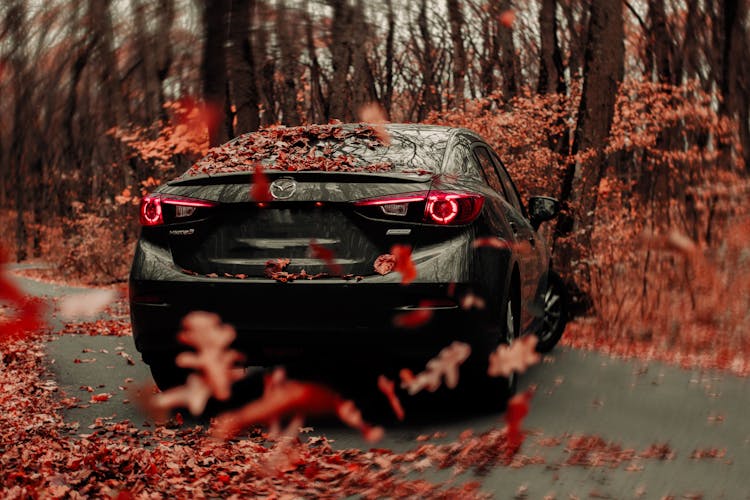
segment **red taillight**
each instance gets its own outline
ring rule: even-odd
[[[177,218],[188,217],[194,213],[197,208],[205,208],[217,206],[215,202],[167,195],[156,194],[144,196],[141,201],[140,208],[140,223],[144,226],[155,226],[164,224],[164,218],[163,205],[171,205],[175,207],[175,211],[174,216]]]
[[[429,219],[438,224],[465,224],[474,220],[480,213],[483,205],[484,199],[481,195],[466,193],[455,193],[436,191],[430,191],[425,208],[425,218]]]
[[[154,226],[162,224],[164,223],[161,202],[161,200],[158,195],[147,195],[142,198],[140,206],[140,222],[142,226]]]
[[[395,219],[407,216],[409,206],[413,204],[421,204],[420,210],[422,222],[444,225],[458,225],[470,223],[478,216],[481,211],[484,200],[483,196],[477,194],[436,191],[400,194],[353,202],[355,206],[367,207],[374,206],[380,207],[382,213]]]

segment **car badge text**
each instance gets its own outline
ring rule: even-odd
[[[296,181],[289,177],[282,177],[272,182],[270,186],[270,193],[274,199],[290,199],[296,191],[297,185]]]

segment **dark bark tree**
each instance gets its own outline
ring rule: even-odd
[[[391,107],[394,89],[394,50],[395,28],[395,15],[392,3],[392,0],[385,0],[387,12],[387,29],[385,55],[385,78],[386,78],[382,100],[385,111],[390,117]]]
[[[229,83],[232,100],[235,107],[235,123],[233,135],[237,135],[257,130],[260,124],[258,107],[259,99],[255,75],[255,67],[250,35],[250,21],[255,5],[255,0],[232,0],[230,15],[230,43],[228,58],[230,62]]]
[[[203,27],[205,35],[205,39],[201,72],[203,83],[203,95],[208,108],[209,144],[213,146],[226,142],[230,135],[226,121],[227,91],[225,48],[227,40],[227,31],[230,0],[205,0],[203,11]]]
[[[299,78],[297,61],[299,57],[297,26],[295,18],[288,10],[283,0],[279,0],[276,9],[276,33],[279,45],[279,69],[282,77],[279,94],[283,124],[290,126],[295,126],[301,123],[300,117],[297,107],[297,82]]]
[[[464,23],[464,18],[459,0],[447,0],[447,7],[450,24],[450,28],[453,51],[453,98],[449,105],[457,107],[463,107],[465,92],[465,79],[467,71],[467,65],[466,54],[463,42],[462,30]]]
[[[314,123],[327,122],[329,118],[328,104],[324,96],[323,89],[323,78],[322,71],[317,54],[314,27],[312,16],[307,8],[306,10],[305,21],[306,49],[310,62],[310,104],[308,116],[308,123]]]
[[[556,13],[557,5],[557,0],[542,0],[539,16],[540,38],[539,78],[536,92],[542,93],[553,92],[566,93],[566,85],[564,77],[564,68],[562,56],[557,34],[558,26]]]
[[[24,218],[27,201],[27,189],[20,188],[26,181],[28,169],[26,124],[29,118],[26,107],[29,97],[30,88],[26,83],[26,68],[23,63],[23,54],[19,53],[27,46],[23,26],[26,10],[23,2],[15,1],[7,10],[4,29],[9,34],[9,38],[14,48],[10,56],[10,61],[13,80],[11,84],[14,104],[13,109],[13,123],[10,152],[10,157],[13,165],[12,176],[15,189],[14,206],[16,213],[16,260],[21,261],[27,257],[27,226]]]
[[[584,81],[572,151],[574,155],[578,153],[591,153],[591,159],[579,160],[568,167],[565,175],[561,197],[564,202],[571,201],[578,211],[578,217],[575,223],[575,228],[588,228],[592,223],[597,201],[597,187],[604,172],[606,157],[604,149],[607,142],[614,114],[614,107],[619,85],[622,81],[624,69],[624,35],[622,5],[618,2],[590,2],[590,21],[584,57]],[[568,217],[562,217],[558,225],[558,235],[568,235],[574,229],[574,221]]]
[[[254,59],[257,63],[256,68],[256,76],[262,109],[260,120],[263,126],[271,125],[277,122],[277,99],[274,87],[274,79],[276,71],[276,65],[275,60],[269,48],[269,29],[265,20],[272,16],[273,11],[266,1],[261,0],[257,1],[258,20],[254,30],[254,43],[252,44]]]
[[[330,0],[329,4],[333,10],[333,15],[331,27],[331,55],[333,72],[330,89],[330,118],[347,121],[352,115],[347,103],[350,94],[348,81],[352,58],[350,27],[353,25],[352,10],[349,6],[347,0]]]
[[[435,75],[435,69],[436,63],[435,58],[436,52],[428,24],[428,12],[426,0],[421,0],[419,6],[419,11],[417,21],[418,28],[422,45],[420,67],[422,74],[422,95],[417,108],[418,110],[417,120],[423,120],[431,110],[440,109],[441,105],[440,97],[437,91],[437,83]]]
[[[739,138],[741,143],[741,152],[745,165],[745,169],[750,169],[750,94],[750,64],[747,59],[750,48],[748,40],[748,32],[745,24],[749,10],[747,0],[724,0],[723,4],[724,32],[724,38],[722,50],[722,64],[721,73],[718,78],[720,88],[723,99],[720,105],[720,111],[737,122]]]
[[[502,52],[500,60],[500,69],[502,77],[502,84],[503,100],[507,103],[517,94],[519,86],[518,77],[518,65],[515,44],[513,37],[513,28],[510,26],[506,26],[501,23],[500,16],[503,12],[511,10],[510,0],[501,0],[497,5],[498,15],[493,16],[497,35],[497,43]]]

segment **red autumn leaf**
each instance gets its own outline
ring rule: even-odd
[[[270,184],[267,177],[263,172],[263,168],[260,164],[256,164],[253,171],[253,182],[250,193],[253,200],[257,202],[263,202],[270,201],[272,198],[270,194]]]
[[[8,303],[16,308],[16,315],[10,319],[4,319],[0,321],[0,341],[19,339],[37,330],[43,326],[42,314],[43,308],[42,302],[34,298],[26,297],[14,283],[7,278],[6,271],[4,267],[6,260],[4,251],[0,248],[0,303]]]
[[[475,239],[471,246],[474,248],[487,247],[499,249],[510,249],[512,245],[506,240],[496,237],[482,237]]]
[[[459,379],[459,368],[468,358],[471,353],[471,347],[465,343],[454,341],[448,346],[442,349],[438,355],[427,363],[426,369],[409,380],[408,375],[405,379],[403,369],[401,387],[407,390],[410,395],[416,394],[426,388],[430,392],[436,391],[444,380],[446,387],[453,389],[458,385]]]
[[[423,309],[417,309],[396,315],[393,319],[393,325],[399,328],[411,329],[420,327],[428,323],[432,318],[434,312],[430,309],[425,308]],[[429,302],[424,301],[420,302],[420,307],[426,307]]]
[[[394,255],[388,254],[384,254],[377,257],[374,264],[374,269],[378,274],[385,275],[393,271],[396,264],[396,259]]]
[[[515,455],[520,447],[524,439],[524,435],[521,429],[521,425],[523,420],[529,412],[529,403],[534,394],[533,389],[528,389],[522,393],[515,395],[508,403],[507,409],[504,418],[507,424],[507,430],[508,448],[506,458]]]
[[[540,355],[535,351],[538,338],[534,335],[526,335],[514,341],[510,346],[503,344],[499,345],[496,350],[491,353],[489,358],[488,375],[492,377],[499,377],[497,376],[509,377],[513,372],[522,373],[526,371],[528,367],[537,363],[540,361]]]
[[[391,138],[384,125],[388,120],[384,109],[378,102],[371,102],[363,105],[359,110],[359,121],[366,123],[371,124],[379,141],[384,145],[390,145],[391,141]]]
[[[157,410],[165,410],[181,408],[187,408],[193,416],[201,415],[211,395],[211,389],[201,376],[196,374],[190,374],[187,378],[185,385],[179,386],[154,395],[151,399],[150,406]]]
[[[403,408],[399,399],[395,392],[395,383],[383,375],[378,376],[378,388],[388,399],[389,403],[398,419],[403,422],[405,415]]]
[[[394,257],[396,262],[393,270],[402,274],[402,284],[407,285],[413,281],[417,276],[417,271],[411,257],[412,253],[412,246],[397,244],[392,246],[390,252]]]
[[[486,304],[485,300],[481,297],[472,293],[473,292],[467,292],[460,300],[460,306],[463,310],[478,309],[480,310],[485,308]]]
[[[59,304],[60,314],[61,318],[67,320],[73,320],[81,318],[86,319],[94,317],[101,312],[112,302],[117,299],[117,293],[113,290],[102,289],[78,294],[68,295],[62,298]]]
[[[266,262],[264,273],[267,277],[271,278],[275,278],[278,274],[284,272],[284,269],[290,264],[290,259],[271,259]]]
[[[185,344],[195,348],[197,352],[181,352],[176,359],[176,364],[181,367],[194,369],[200,371],[215,398],[225,400],[231,396],[231,384],[237,380],[237,376],[233,369],[237,363],[243,360],[243,355],[236,350],[227,349],[237,336],[233,327],[222,323],[219,317],[215,314],[203,312],[194,312],[183,318],[183,329],[178,335],[178,340]]]
[[[108,393],[99,393],[101,394],[92,395],[90,401],[91,403],[100,402],[105,402],[109,400],[112,396],[112,394]]]
[[[407,368],[404,368],[399,371],[399,377],[401,381],[401,386],[403,387],[407,384],[411,383],[415,380],[415,376],[411,370]]]
[[[347,424],[360,430],[366,439],[376,437],[379,432],[364,422],[352,402],[344,400],[339,394],[320,384],[284,379],[283,370],[277,370],[269,377],[262,397],[237,410],[225,413],[217,418],[211,432],[213,436],[227,440],[248,426],[260,423],[270,424],[290,415],[317,415],[336,414]]]
[[[324,261],[326,265],[333,275],[343,275],[341,266],[336,261],[335,255],[333,251],[323,246],[318,244],[314,240],[309,243],[313,257]]]
[[[507,28],[512,28],[516,18],[516,15],[514,11],[509,9],[502,12],[499,17],[499,21],[501,25]]]

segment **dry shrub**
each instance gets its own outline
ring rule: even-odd
[[[130,206],[123,207],[106,206],[104,210],[97,213],[87,210],[83,204],[75,203],[73,217],[58,218],[55,222],[41,227],[41,252],[42,258],[54,264],[56,268],[55,275],[69,280],[90,284],[109,284],[126,280],[131,262],[136,235],[134,216],[135,210]],[[129,214],[122,212],[134,212]]]

